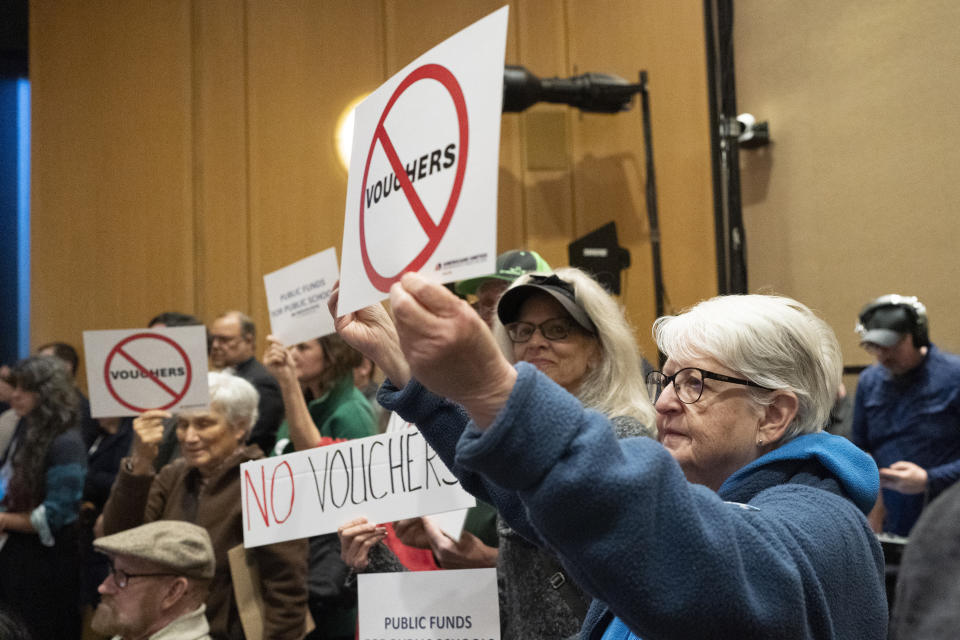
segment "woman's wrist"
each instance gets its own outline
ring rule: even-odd
[[[393,384],[399,389],[405,387],[412,377],[409,365],[398,344],[396,344],[378,359],[377,364]]]
[[[128,473],[135,475],[149,475],[153,470],[153,460],[140,456],[135,453],[132,456],[124,459],[124,470]]]

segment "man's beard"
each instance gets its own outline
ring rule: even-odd
[[[125,630],[122,624],[116,619],[118,618],[117,611],[112,607],[112,602],[108,603],[106,597],[102,597],[100,603],[97,607],[90,622],[91,628],[97,633],[110,636],[117,635],[123,635]]]

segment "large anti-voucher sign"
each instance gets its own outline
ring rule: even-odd
[[[208,403],[206,329],[202,326],[172,328],[92,331],[85,331],[83,335],[88,386],[92,417],[136,416],[149,409],[163,409],[173,411],[179,409],[206,407]]]
[[[508,11],[506,6],[446,40],[415,60],[376,90],[356,108],[345,215],[338,314],[343,314],[382,300],[403,273],[414,270],[440,283],[489,274],[495,267],[497,186],[504,61]]]
[[[349,520],[365,516],[370,522],[385,522],[403,518],[440,513],[475,506],[477,500],[467,493],[415,428],[364,438],[241,464],[241,470],[244,547],[251,547],[332,532]]]

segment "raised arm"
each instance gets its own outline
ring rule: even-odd
[[[322,437],[311,417],[297,377],[294,364],[286,347],[273,335],[267,336],[268,346],[263,357],[264,366],[276,379],[280,389],[291,440],[295,450],[302,451],[315,447]]]
[[[328,306],[335,319],[335,326],[338,333],[346,342],[377,364],[394,384],[401,388],[406,385],[410,378],[410,369],[400,348],[397,332],[393,321],[381,304],[375,304],[339,317],[336,313],[339,295],[339,281],[335,286],[328,301]]]
[[[519,497],[534,531],[560,558],[576,582],[607,605],[640,637],[700,637],[707,628],[714,637],[831,637],[832,606],[825,593],[868,594],[861,597],[864,637],[880,638],[886,618],[882,592],[882,558],[874,536],[854,504],[842,496],[804,484],[766,485],[747,506],[728,503],[712,490],[688,482],[678,464],[662,446],[646,437],[618,441],[606,416],[590,410],[531,366],[520,363],[515,370],[504,360],[487,332],[476,330],[470,313],[449,292],[409,273],[390,291],[399,338],[413,375],[433,391],[462,404],[474,420],[462,433],[455,456],[456,467]]]

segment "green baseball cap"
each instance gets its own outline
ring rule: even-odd
[[[540,255],[533,251],[512,250],[498,255],[496,262],[496,271],[492,274],[485,276],[463,280],[456,283],[455,288],[456,293],[460,295],[474,294],[481,285],[488,280],[497,279],[512,282],[521,275],[532,272],[551,272],[551,267]]]

